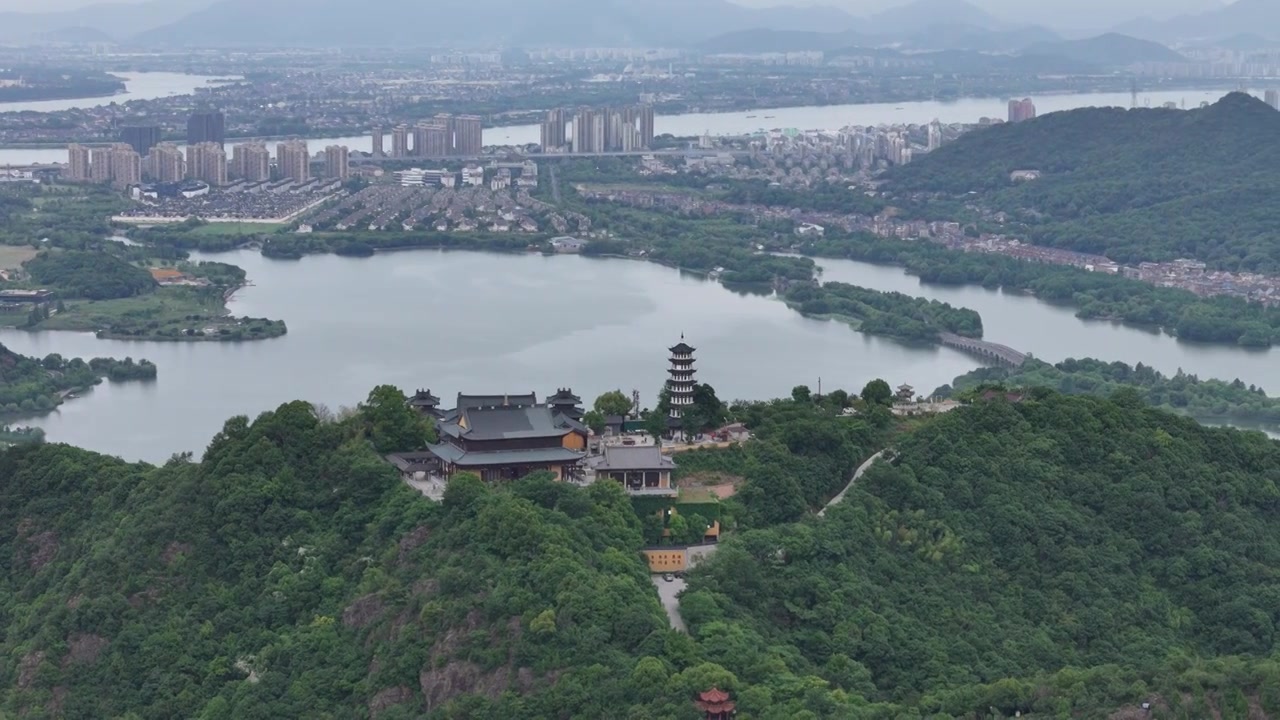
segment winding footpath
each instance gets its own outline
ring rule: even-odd
[[[851,479],[844,489],[828,502],[826,506],[817,513],[819,517],[824,516],[826,511],[833,506],[843,500],[845,496],[867,470],[878,460],[890,453],[892,449],[886,448],[872,456],[856,469]]]

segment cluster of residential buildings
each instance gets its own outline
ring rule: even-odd
[[[454,156],[471,157],[481,155],[483,147],[483,122],[481,117],[474,115],[460,115],[438,114],[434,118],[421,121],[413,125],[399,124],[392,128],[390,158],[441,158]],[[372,128],[372,152],[375,157],[387,157],[384,129],[380,126]]]
[[[561,232],[590,232],[590,219],[577,213],[563,211],[530,197],[526,191],[475,185],[455,187],[427,186],[419,183],[412,186],[374,184],[321,209],[307,218],[307,226],[313,229],[396,231],[431,230],[438,232],[459,232],[482,231],[498,233],[537,233],[545,228]]]
[[[541,126],[541,148],[544,153],[577,153],[635,152],[650,149],[653,145],[655,116],[652,105],[642,104],[619,108],[580,108],[573,112],[559,108],[549,111]]]
[[[130,145],[123,143],[116,143],[109,146],[92,148],[75,144],[68,147],[68,163],[64,178],[73,181],[82,182],[109,183],[118,188],[125,188],[142,182],[143,159]]]
[[[237,180],[260,182],[275,179],[288,179],[304,183],[312,177],[312,159],[305,140],[289,140],[277,144],[274,168],[271,154],[264,143],[243,143],[233,146],[230,160],[223,145],[215,141],[202,141],[188,145],[184,150],[174,143],[162,142],[149,146],[143,155],[135,146],[122,143],[92,148],[74,144],[68,147],[68,163],[63,173],[64,179],[75,182],[109,182],[118,187],[129,187],[143,182],[174,183],[187,179],[201,181],[213,187],[224,187]],[[344,146],[329,146],[324,150],[322,177],[344,180],[350,175],[349,150]]]
[[[485,167],[475,164],[469,164],[457,171],[446,168],[425,169],[421,168],[412,168],[395,172],[395,178],[398,184],[405,187],[436,186],[447,188],[464,187],[488,187],[492,190],[504,190],[510,188],[538,188],[538,164],[532,161],[508,162],[493,160]]]
[[[342,182],[337,179],[312,179],[300,182],[290,178],[278,180],[258,181],[239,180],[215,191],[202,181],[186,180],[181,182],[138,185],[133,188],[134,205],[112,219],[122,222],[175,222],[195,217],[214,222],[246,222],[279,223],[288,221],[318,206],[342,190]]]

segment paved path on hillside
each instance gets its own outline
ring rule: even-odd
[[[674,578],[669,582],[662,579],[660,575],[655,574],[651,576],[652,581],[655,586],[663,608],[669,618],[672,628],[683,633],[687,633],[687,629],[679,610],[679,601],[678,596],[686,587],[686,581],[681,578]]]
[[[870,458],[857,468],[849,482],[818,514],[820,517],[825,515],[826,510],[842,501],[847,493],[873,464],[887,454],[891,452],[889,448],[877,453]]]

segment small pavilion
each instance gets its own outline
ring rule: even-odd
[[[715,687],[699,694],[695,704],[699,711],[703,712],[705,720],[729,720],[736,715],[736,703],[730,699],[730,694]]]

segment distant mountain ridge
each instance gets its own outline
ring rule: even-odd
[[[1024,50],[1025,54],[1048,55],[1113,67],[1121,67],[1141,62],[1184,62],[1187,58],[1165,46],[1155,42],[1116,33],[1108,33],[1095,37],[1079,40],[1039,43],[1029,46]]]
[[[53,41],[82,42],[120,41],[159,26],[177,21],[214,3],[217,0],[149,0],[139,3],[110,2],[90,5],[76,10],[55,12],[0,12],[0,42],[28,42],[35,38]]]
[[[898,40],[886,35],[873,36],[852,32],[787,32],[757,29],[718,36],[699,45],[700,50],[711,53],[786,52],[815,51],[840,54],[864,53],[874,49],[893,55],[897,49],[919,51],[912,54],[913,59],[932,60],[941,67],[949,61],[962,61],[971,69],[979,64],[989,67],[997,65],[1037,72],[1088,72],[1126,67],[1138,62],[1179,62],[1187,58],[1160,44],[1114,33],[1081,40],[1063,40],[1047,29],[1034,28],[1012,31],[993,31],[963,26],[932,26],[910,37]]]
[[[651,0],[642,4],[626,0],[486,0],[426,3],[416,0],[380,0],[358,3],[351,0],[313,0],[304,14],[297,11],[294,0],[220,0],[216,4],[167,25],[142,33],[136,40],[146,44],[189,43],[196,36],[211,44],[244,45],[319,45],[335,43],[334,28],[349,27],[351,18],[389,18],[363,44],[403,46],[448,45],[536,44],[554,46],[687,46],[719,33],[767,27],[788,32],[852,27],[854,18],[843,11],[824,6],[748,8],[723,0]],[[345,35],[345,44],[362,45],[360,35]]]
[[[1160,23],[1149,19],[1131,21],[1116,28],[1117,32],[1144,38],[1164,41],[1177,40],[1215,40],[1256,33],[1272,34],[1280,25],[1280,3],[1276,0],[1237,0],[1232,4],[1207,12],[1182,16]]]

